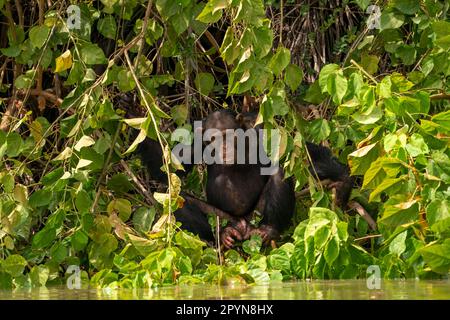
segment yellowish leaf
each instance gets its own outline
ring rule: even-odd
[[[70,51],[71,50],[66,50],[63,54],[56,58],[56,64],[55,73],[58,72],[60,72],[68,69],[71,68],[73,60],[72,59],[72,55]]]

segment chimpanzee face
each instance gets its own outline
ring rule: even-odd
[[[235,116],[231,111],[225,110],[221,110],[211,113],[204,121],[203,126],[203,130],[205,150],[208,153],[218,161],[216,163],[227,165],[231,165],[236,163],[236,156],[237,156],[235,147],[236,143],[235,136],[235,130],[240,128],[239,124],[236,120]]]
[[[248,112],[235,116],[231,111],[225,110],[221,110],[212,113],[204,120],[201,130],[203,137],[204,153],[203,153],[205,164],[212,164],[230,165],[241,164],[256,164],[258,160],[258,150],[260,136],[256,130],[262,128],[262,124],[254,127],[258,114],[255,112]]]

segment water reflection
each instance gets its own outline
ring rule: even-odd
[[[369,290],[365,280],[340,280],[338,281],[317,281],[279,282],[259,286],[243,285],[226,286],[206,285],[188,285],[172,286],[150,289],[97,289],[93,288],[76,290],[70,290],[63,286],[44,288],[7,290],[0,290],[0,300],[11,299],[57,299],[82,300],[153,299],[157,300],[174,299],[184,300],[195,299],[217,299],[221,300],[232,299],[259,299],[314,300],[335,299],[339,300],[396,299],[443,299],[450,300],[450,280],[436,281],[416,281],[412,280],[406,281],[387,280],[381,281],[381,289]]]

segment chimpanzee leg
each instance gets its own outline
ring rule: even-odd
[[[255,210],[262,214],[263,218],[260,227],[250,231],[250,234],[259,234],[262,238],[264,243],[267,244],[279,237],[280,233],[288,227],[291,221],[295,208],[295,196],[294,187],[292,179],[284,179],[284,171],[278,167],[278,171],[270,177],[263,190]]]
[[[319,179],[329,179],[336,183],[332,185],[336,190],[336,204],[341,207],[345,207],[350,196],[353,185],[353,178],[350,176],[348,167],[342,164],[332,155],[331,150],[325,147],[307,142],[306,145],[307,149],[312,161],[312,167],[310,167],[310,171],[315,177],[316,173]]]
[[[212,230],[211,226],[208,221],[207,217],[198,207],[198,206],[188,199],[186,199],[183,207],[175,211],[174,215],[177,221],[181,222],[181,228],[191,232],[198,235],[202,239],[208,242],[213,242],[215,239]]]

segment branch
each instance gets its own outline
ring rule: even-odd
[[[235,222],[237,221],[235,217],[234,217],[228,213],[217,208],[211,205],[206,202],[189,195],[183,192],[181,196],[195,204],[203,213],[212,213],[221,218],[224,219],[228,220],[230,222]]]
[[[135,62],[134,67],[136,69],[138,65],[139,61],[145,42],[145,34],[147,30],[148,20],[150,15],[153,2],[152,0],[149,0],[145,14],[143,22],[143,24],[141,32],[142,36],[141,37],[141,41],[139,44],[138,52],[137,53]]]
[[[39,65],[37,69],[37,77],[36,88],[38,91],[42,91],[43,85],[43,69],[41,65]],[[41,27],[44,23],[44,8],[45,4],[44,0],[39,0],[38,2],[39,18],[39,24]],[[43,112],[45,108],[46,104],[45,97],[44,95],[38,95],[38,107],[41,112]]]
[[[308,187],[300,191],[295,193],[296,198],[299,198],[308,195],[310,192],[311,188]],[[320,183],[323,187],[326,187],[333,183],[334,182],[328,179],[324,179],[326,180],[321,180]]]
[[[354,239],[354,241],[361,241],[373,238],[382,237],[382,235],[380,234],[376,234],[374,235],[370,235],[359,238]]]
[[[371,75],[358,64],[357,62],[352,59],[351,58],[350,63],[353,64],[355,66],[365,75],[372,81],[376,84],[378,84],[378,83],[375,78]]]
[[[35,89],[29,89],[28,93],[33,96],[42,97],[58,106],[59,108],[62,104],[63,100],[51,92],[43,90]],[[18,90],[18,92],[17,92],[19,96],[26,96],[27,92],[23,90]]]
[[[441,93],[439,94],[435,94],[430,96],[430,99],[433,100],[450,100],[450,94]]]
[[[137,186],[142,195],[145,197],[149,204],[156,205],[157,202],[151,194],[143,185],[131,170],[127,164],[124,160],[121,160],[120,163],[127,173],[132,179],[133,181]]]

